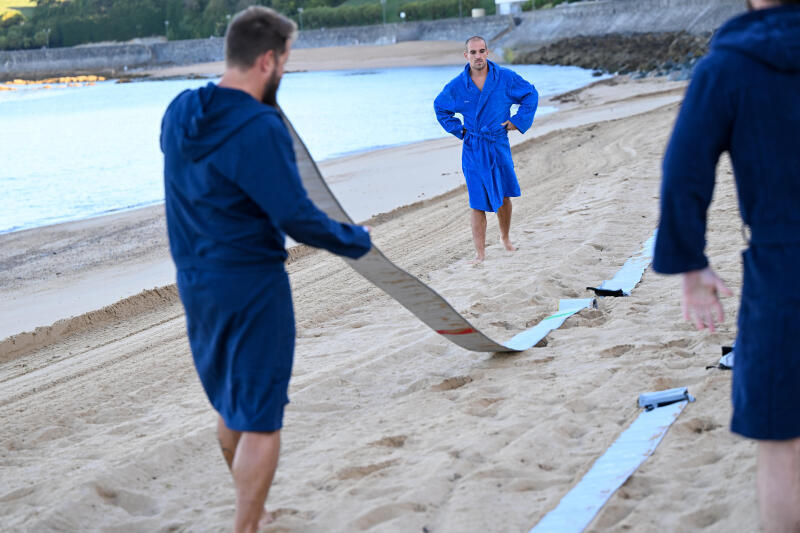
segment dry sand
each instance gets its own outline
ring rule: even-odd
[[[582,311],[548,336],[548,345],[517,354],[474,354],[448,343],[333,256],[304,250],[289,265],[297,312],[298,341],[280,465],[268,503],[278,520],[265,531],[486,532],[527,531],[562,498],[637,415],[636,396],[644,391],[687,385],[698,401],[688,406],[654,454],[610,500],[588,531],[756,531],[754,444],[729,434],[730,373],[704,369],[734,337],[736,299],[726,300],[727,321],[714,336],[695,332],[679,316],[679,279],[647,273],[630,298],[600,300],[599,309]],[[0,522],[9,531],[225,531],[231,526],[234,498],[231,481],[216,445],[213,415],[191,364],[181,307],[172,288],[153,291],[31,335],[8,339],[0,345],[0,466]],[[521,249],[514,253],[503,252],[494,220],[490,223],[488,260],[476,269],[466,264],[472,253],[464,187],[374,219],[376,244],[392,259],[433,286],[474,323],[502,341],[555,311],[558,298],[587,297],[585,287],[610,278],[653,232],[657,222],[660,161],[683,85],[649,81],[600,84],[565,98],[565,111],[536,122],[537,134],[513,148],[523,194],[515,203],[512,237]],[[35,293],[36,285],[54,283],[56,264],[69,280],[117,270],[119,264],[154,264],[163,253],[163,222],[156,209],[119,215],[115,223],[43,229],[1,239],[2,293]],[[729,163],[724,162],[711,214],[708,250],[722,277],[740,288],[739,251],[743,248]],[[446,139],[350,159],[352,177],[404,164],[403,154],[416,153],[431,180],[458,163],[457,145]],[[63,248],[47,255],[57,234]]]

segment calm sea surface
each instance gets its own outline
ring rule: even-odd
[[[0,233],[91,217],[111,212],[163,202],[162,159],[158,141],[161,117],[169,102],[182,90],[207,84],[208,80],[181,80],[118,84],[112,81],[81,87],[56,86],[47,90],[32,86],[0,93]],[[436,121],[431,103],[446,82],[461,71],[458,66],[294,73],[284,75],[277,99],[318,161],[339,155],[447,136]],[[513,68],[536,86],[542,96],[573,90],[594,81],[590,71],[574,67],[524,65]],[[556,111],[552,108],[540,108],[536,115]]]

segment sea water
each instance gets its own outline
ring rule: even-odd
[[[120,84],[110,80],[90,86],[72,87],[61,85],[48,89],[24,85],[17,90],[0,92],[0,233],[74,220],[163,202],[162,157],[159,147],[160,122],[167,105],[181,91],[204,85],[210,80],[170,80]],[[406,68],[286,73],[282,81],[277,99],[317,161],[346,154],[447,136],[435,119],[432,101],[445,84],[461,71],[460,67],[418,67]],[[579,88],[595,80],[590,71],[574,67],[517,65],[512,68],[535,85],[542,97]],[[556,111],[542,106],[536,115]]]

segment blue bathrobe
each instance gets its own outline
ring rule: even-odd
[[[333,221],[310,202],[298,176],[291,138],[276,108],[260,103],[245,92],[209,84],[197,90],[184,91],[169,106],[162,121],[161,148],[164,153],[165,203],[170,250],[176,266],[178,290],[185,308],[189,340],[195,365],[209,400],[230,429],[241,431],[273,431],[281,428],[293,358],[295,328],[290,288],[284,265],[287,255],[284,245],[285,232],[297,241],[356,259],[371,248],[369,235],[363,228]]]
[[[709,263],[704,253],[707,210],[712,198],[717,161],[722,153],[728,150],[733,164],[741,217],[749,229],[749,248],[743,253],[744,274],[734,369],[732,430],[745,436],[760,439],[786,439],[800,437],[800,360],[794,337],[800,329],[800,155],[800,5],[753,11],[730,20],[715,34],[709,54],[698,65],[688,89],[664,159],[660,225],[655,248],[654,269],[663,273],[680,273],[705,268]]]
[[[538,94],[534,86],[512,71],[487,60],[488,73],[483,89],[479,90],[470,77],[470,67],[468,63],[461,74],[448,83],[434,101],[434,107],[438,121],[446,131],[463,140],[462,151],[462,168],[468,190],[470,207],[477,210],[494,212],[503,205],[504,197],[520,197],[520,190],[513,163],[507,130],[501,125],[509,119],[522,134],[531,127],[538,104]],[[518,112],[511,118],[510,111],[512,104],[519,104]],[[464,122],[455,117],[454,113],[459,113],[464,117]]]

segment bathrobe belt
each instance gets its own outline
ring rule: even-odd
[[[502,189],[500,184],[501,180],[500,170],[497,164],[496,142],[507,137],[507,130],[503,129],[493,132],[484,127],[477,131],[467,129],[466,136],[471,136],[475,141],[472,147],[474,160],[479,167],[474,169],[478,173],[486,191],[491,207],[495,211],[502,206],[504,201]]]

